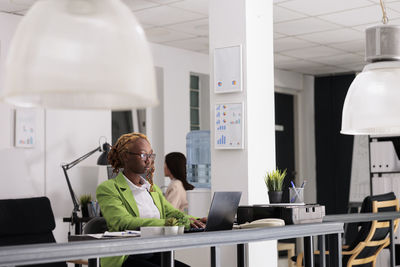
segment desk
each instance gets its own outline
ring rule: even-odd
[[[331,258],[335,260],[340,259],[335,266],[341,267],[341,234],[343,231],[343,223],[337,222],[330,223],[321,223],[297,225],[291,225],[279,227],[246,229],[210,232],[196,233],[172,236],[165,236],[153,238],[128,238],[105,240],[79,241],[59,244],[51,243],[33,245],[5,246],[0,250],[0,266],[20,265],[62,261],[67,260],[83,258],[91,258],[168,251],[188,248],[201,247],[210,247],[216,252],[212,266],[220,266],[219,259],[218,246],[236,244],[243,249],[239,249],[238,258],[242,258],[243,262],[238,262],[238,266],[245,266],[244,257],[244,244],[251,242],[284,239],[302,237],[312,240],[312,236],[329,235],[334,237],[338,242],[336,242],[338,254]],[[310,246],[304,249],[312,249],[305,256],[306,266],[313,266],[312,241]]]
[[[76,217],[72,216],[70,217],[65,217],[63,218],[63,222],[68,222],[72,224],[70,225],[74,225],[74,229],[75,229],[74,233],[75,235],[79,235],[82,234],[83,230],[83,223],[85,223],[91,220],[93,218],[91,217]],[[73,266],[77,267],[81,267],[83,265],[81,264],[76,264]],[[70,237],[70,232],[68,234]]]
[[[380,212],[378,213],[368,213],[348,214],[328,215],[323,218],[323,222],[340,222],[347,223],[362,222],[366,222],[376,220],[390,220],[390,248],[389,246],[390,254],[390,261],[391,267],[395,266],[394,240],[393,226],[393,220],[399,218],[400,218],[400,212]]]

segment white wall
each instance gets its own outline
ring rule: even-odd
[[[302,74],[288,71],[284,70],[276,69],[274,71],[274,84],[276,88],[286,88],[290,90],[297,91],[301,91],[303,88],[303,76]]]
[[[312,76],[304,75],[303,82],[303,89],[299,96],[298,111],[299,111],[297,119],[298,123],[298,138],[299,152],[297,155],[298,170],[300,179],[297,183],[301,184],[304,180],[308,180],[304,190],[304,198],[306,203],[316,203],[316,167],[315,144],[314,110],[314,77]]]
[[[45,171],[44,167],[45,159],[43,158],[44,150],[44,127],[43,110],[39,109],[32,109],[31,112],[35,114],[36,124],[36,129],[35,133],[36,139],[36,144],[34,148],[27,149],[14,147],[14,107],[4,104],[0,104],[0,123],[1,127],[0,142],[0,169],[2,173],[0,180],[0,198],[6,198],[27,197],[45,195],[45,182],[43,178]]]
[[[154,153],[156,153],[155,166],[155,170],[153,178],[154,183],[161,187],[163,186],[164,182],[164,172],[163,168],[164,164],[164,116],[163,118],[164,110],[164,78],[163,69],[159,67],[156,67],[156,73],[157,95],[159,100],[159,104],[155,107],[146,109],[146,119],[147,129],[146,134],[149,139],[153,149]]]
[[[72,203],[66,181],[61,168],[61,163],[69,163],[97,147],[100,136],[104,136],[111,141],[111,111],[76,111],[31,109],[36,115],[36,144],[34,148],[15,148],[13,144],[14,128],[14,107],[0,103],[0,124],[2,128],[0,147],[0,167],[2,174],[0,181],[0,198],[16,198],[40,196],[47,195],[50,199],[56,221],[55,237],[58,242],[67,242],[68,224],[62,222],[62,217],[71,217]],[[96,185],[107,177],[105,168],[96,165],[96,161],[100,153],[96,153],[72,169],[68,173],[74,190],[77,197],[84,193],[88,193],[95,197]]]
[[[162,100],[164,104],[164,153],[166,154],[173,151],[177,151],[186,154],[186,135],[190,130],[190,111],[189,102],[190,72],[209,74],[208,55],[156,44],[151,45],[155,66],[163,68],[164,76],[164,99]]]
[[[73,208],[72,201],[68,190],[66,181],[60,164],[65,163],[69,163],[73,161],[99,146],[99,137],[104,136],[110,143],[111,139],[111,111],[64,110],[46,110],[46,123],[45,130],[46,136],[45,165],[46,173],[45,177],[46,181],[46,194],[50,199],[55,217],[57,226],[54,234],[58,242],[67,241],[68,223],[62,223],[62,217],[71,217],[71,212]],[[97,152],[68,171],[71,183],[77,197],[83,194],[91,194],[93,199],[95,199],[95,191],[98,184],[107,179],[105,166],[97,166],[96,163],[100,153]]]

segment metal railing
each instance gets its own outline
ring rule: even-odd
[[[343,223],[334,222],[336,223],[321,223],[297,225],[291,225],[279,227],[247,229],[223,231],[196,233],[172,236],[166,236],[154,238],[124,238],[103,240],[79,241],[58,244],[52,243],[29,245],[7,246],[0,248],[0,266],[9,266],[53,262],[84,258],[92,258],[123,255],[158,252],[176,250],[197,247],[211,247],[215,250],[218,246],[223,245],[236,244],[240,245],[252,242],[302,237],[307,237],[323,235],[335,235],[341,242],[341,233],[343,233]],[[338,258],[341,258],[341,248],[338,251]],[[219,262],[213,262],[212,266],[218,266]]]

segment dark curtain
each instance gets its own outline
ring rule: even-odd
[[[316,166],[317,188],[317,202],[325,206],[326,210],[326,214],[334,214],[347,213],[350,185],[353,144],[353,136],[340,134],[341,124],[342,110],[347,91],[356,75],[352,74],[350,75],[319,77],[315,77],[315,127],[316,149]]]
[[[294,113],[293,95],[279,93],[275,93],[275,124],[283,127],[283,129],[277,130],[275,131],[276,145],[276,167],[281,170],[287,170],[287,175],[284,181],[283,190],[283,197],[282,202],[289,202],[288,188],[290,185],[290,181],[294,181],[296,173],[295,174],[294,151]]]

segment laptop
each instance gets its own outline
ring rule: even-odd
[[[241,192],[214,192],[213,198],[211,204],[205,228],[192,228],[184,232],[187,233],[198,232],[205,231],[211,231],[230,230],[232,229],[235,217],[240,200],[241,196]]]

